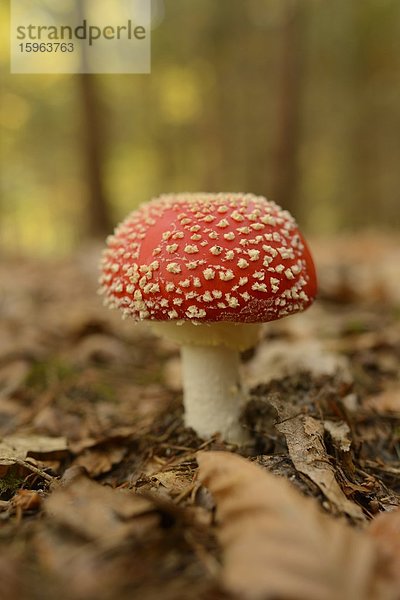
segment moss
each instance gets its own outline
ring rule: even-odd
[[[2,500],[6,500],[10,498],[21,486],[23,479],[15,474],[11,468],[6,474],[6,475],[0,478],[0,497]]]
[[[356,318],[347,321],[343,329],[343,335],[357,335],[365,333],[371,330],[370,325],[364,320]]]
[[[26,384],[29,387],[41,390],[46,389],[50,383],[56,381],[58,382],[66,380],[76,373],[75,372],[74,368],[70,365],[56,358],[48,361],[38,362],[34,364],[27,377]]]

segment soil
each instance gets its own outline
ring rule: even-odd
[[[290,480],[304,495],[315,497],[324,511],[361,529],[376,515],[400,505],[400,256],[394,240],[372,236],[312,243],[317,258],[320,283],[319,300],[306,313],[265,326],[259,347],[242,355],[244,378],[251,390],[241,419],[251,441],[243,448],[227,444],[217,436],[204,441],[183,426],[178,347],[104,309],[96,293],[98,248],[88,248],[66,261],[9,260],[0,267],[1,295],[0,310],[0,600],[123,600],[222,599],[231,597],[223,590],[218,577],[222,557],[215,533],[215,505],[210,493],[197,482],[196,452],[200,449],[236,451],[275,474]],[[306,455],[314,450],[335,476],[339,491],[335,497],[326,491]]]

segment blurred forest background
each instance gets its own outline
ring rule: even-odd
[[[102,237],[131,209],[163,191],[248,191],[265,195],[293,211],[303,228],[314,234],[334,235],[340,232],[364,229],[393,229],[399,226],[400,174],[400,1],[396,0],[157,0],[153,1],[152,70],[151,75],[9,75],[7,2],[0,3],[0,20],[3,29],[0,41],[1,76],[0,133],[1,180],[0,201],[0,249],[7,254],[67,255],[87,239]]]

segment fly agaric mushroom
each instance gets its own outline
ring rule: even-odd
[[[116,229],[113,235],[108,238],[101,265],[100,292],[105,294],[105,304],[112,308],[121,308],[124,317],[150,322],[158,332],[179,343],[182,351],[185,422],[204,438],[218,431],[226,440],[239,443],[246,438],[238,420],[245,397],[239,377],[239,352],[256,344],[260,323],[276,320],[306,309],[316,296],[316,273],[310,252],[291,215],[274,203],[260,196],[235,193],[174,194],[162,195],[132,212]]]

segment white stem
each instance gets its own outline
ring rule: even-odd
[[[240,381],[240,364],[238,351],[221,346],[193,346],[183,345],[181,349],[182,355],[183,386],[184,392],[185,422],[187,426],[191,427],[202,437],[207,438],[218,431],[227,442],[243,443],[247,438],[239,423],[239,418],[244,398]]]

